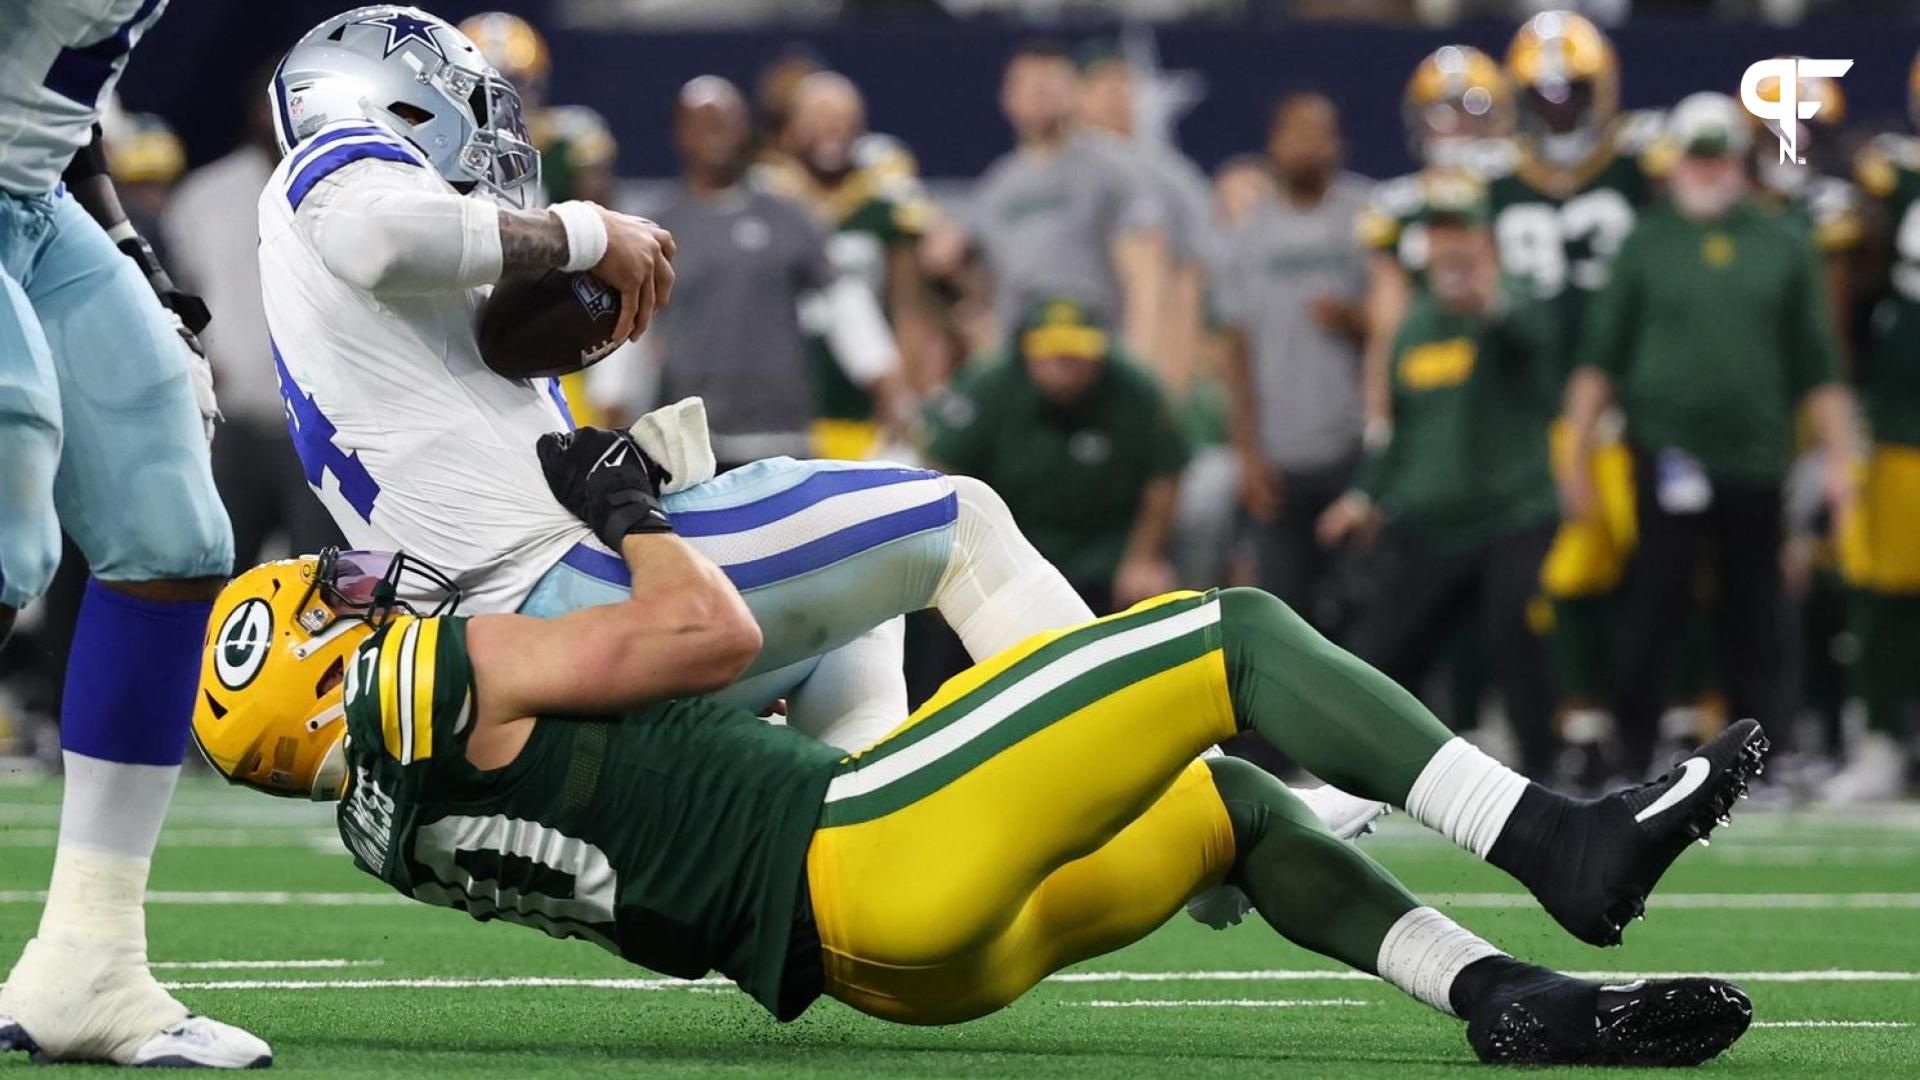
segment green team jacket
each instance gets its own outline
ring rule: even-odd
[[[1143,489],[1154,479],[1179,474],[1188,459],[1187,441],[1164,393],[1153,376],[1115,349],[1096,383],[1081,400],[1068,407],[1053,405],[1038,392],[1019,359],[1004,356],[971,363],[927,409],[928,457],[948,469],[987,481],[1006,500],[1018,524],[1040,552],[1078,586],[1108,585],[1124,555]]]
[[[1356,483],[1397,527],[1407,529],[1432,551],[1463,554],[1505,532],[1551,519],[1558,511],[1547,458],[1547,428],[1554,411],[1560,365],[1556,356],[1560,336],[1552,303],[1533,297],[1520,279],[1504,279],[1500,312],[1490,317],[1449,313],[1424,287],[1415,294],[1396,337],[1391,360],[1393,435],[1388,444],[1365,457]]]
[[[1722,219],[1708,223],[1690,221],[1666,204],[1644,214],[1614,261],[1610,280],[1587,312],[1581,364],[1603,370],[1611,377],[1634,444],[1652,450],[1675,448],[1694,456],[1712,477],[1742,484],[1771,485],[1782,481],[1792,452],[1795,408],[1811,389],[1839,378],[1838,346],[1826,293],[1824,264],[1806,229],[1779,212],[1744,202]]]

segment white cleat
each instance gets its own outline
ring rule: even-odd
[[[1852,805],[1900,800],[1908,795],[1906,751],[1897,739],[1883,732],[1866,731],[1855,740],[1847,765],[1823,784],[1816,799],[1825,805]]]
[[[141,1067],[259,1068],[272,1064],[272,1052],[266,1043],[242,1029],[190,1013],[152,978],[140,950],[36,938],[30,941],[0,993],[0,1050],[26,1050],[36,1063],[85,1062]]]
[[[1362,799],[1329,785],[1310,789],[1290,788],[1334,836],[1350,842],[1373,832],[1378,818],[1392,811],[1390,804]],[[1202,924],[1218,930],[1238,925],[1254,907],[1242,889],[1232,885],[1221,885],[1201,892],[1190,899],[1187,906],[1189,916]]]
[[[1331,785],[1308,789],[1294,788],[1293,793],[1300,798],[1331,833],[1342,840],[1353,841],[1374,831],[1377,819],[1391,812],[1391,804],[1364,799],[1345,792]]]

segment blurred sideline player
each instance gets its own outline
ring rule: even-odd
[[[1869,203],[1872,232],[1868,248],[1880,273],[1866,283],[1876,297],[1869,340],[1861,347],[1855,376],[1873,442],[1854,519],[1841,524],[1841,571],[1854,590],[1852,622],[1860,644],[1857,688],[1866,705],[1867,730],[1849,752],[1847,766],[1829,782],[1822,796],[1837,803],[1899,798],[1914,790],[1911,716],[1920,703],[1920,672],[1913,660],[1920,652],[1920,488],[1920,141],[1910,134],[1886,134],[1864,147],[1856,160],[1856,178]],[[1909,77],[1909,111],[1913,123],[1920,128],[1920,58],[1916,58]]]
[[[1819,103],[1818,111],[1811,118],[1795,121],[1798,131],[1797,146],[1805,164],[1780,161],[1779,148],[1780,122],[1753,118],[1753,124],[1765,134],[1752,140],[1750,163],[1756,196],[1802,221],[1827,261],[1829,298],[1843,346],[1850,344],[1853,309],[1852,267],[1863,238],[1859,190],[1850,178],[1841,128],[1846,118],[1846,99],[1839,80],[1822,77],[1798,77],[1796,101]],[[1762,100],[1778,102],[1780,87],[1777,77],[1760,80],[1755,91]]]
[[[1589,299],[1605,284],[1611,260],[1653,194],[1655,183],[1643,158],[1658,134],[1658,118],[1619,112],[1619,63],[1610,41],[1590,21],[1572,12],[1556,11],[1533,16],[1514,36],[1506,56],[1506,70],[1517,100],[1519,152],[1511,169],[1489,179],[1502,270],[1529,281],[1537,297],[1555,303],[1564,340],[1563,357],[1572,356],[1581,337],[1581,315]],[[1565,521],[1542,569],[1542,586],[1552,602],[1552,644],[1563,734],[1569,744],[1589,751],[1581,767],[1589,781],[1610,770],[1594,748],[1610,742],[1611,720],[1604,703],[1610,676],[1612,624],[1609,599],[1619,585],[1633,537],[1631,461],[1616,429],[1594,456],[1595,485],[1602,509],[1596,519]],[[1551,434],[1555,466],[1571,452],[1563,424]],[[1553,385],[1563,385],[1568,372],[1561,371]]]
[[[1412,896],[1379,865],[1330,835],[1275,778],[1239,760],[1194,761],[1208,747],[1241,731],[1271,742],[1308,767],[1393,802],[1529,886],[1568,931],[1592,945],[1611,944],[1672,861],[1716,825],[1760,766],[1766,740],[1751,720],[1733,727],[1664,779],[1587,802],[1534,786],[1452,735],[1401,688],[1326,641],[1274,597],[1249,589],[1163,595],[1120,615],[1036,636],[960,675],[879,743],[850,756],[699,696],[740,674],[759,635],[719,569],[674,535],[659,507],[653,476],[623,434],[589,430],[541,438],[538,455],[552,493],[622,557],[634,580],[630,599],[551,619],[457,614],[458,594],[442,595],[426,617],[391,600],[410,563],[331,553],[255,567],[223,593],[202,667],[209,704],[194,729],[212,764],[231,780],[278,795],[339,800],[339,833],[360,868],[411,899],[595,943],[630,962],[680,978],[720,971],[781,1022],[797,1018],[824,994],[876,1018],[921,1025],[965,1022],[1004,1008],[1053,971],[1140,940],[1197,892],[1229,882],[1244,887],[1271,926],[1297,944],[1381,977],[1439,1011],[1463,1018],[1477,1056],[1493,1063],[1699,1064],[1741,1037],[1752,1015],[1746,995],[1719,979],[1650,979],[1603,986],[1516,961]]]
[[[281,134],[287,153],[261,197],[263,293],[295,442],[311,484],[354,546],[419,556],[450,574],[475,610],[553,615],[623,599],[631,589],[625,565],[547,494],[532,447],[542,434],[572,427],[548,380],[507,380],[486,369],[478,356],[471,312],[503,269],[589,269],[619,287],[633,274],[670,276],[670,239],[654,225],[578,201],[534,212],[502,206],[536,174],[537,159],[512,127],[511,90],[453,27],[417,9],[386,7],[353,11],[323,22],[290,51],[273,83],[277,117],[304,119]],[[1004,502],[980,481],[894,465],[772,458],[664,497],[677,530],[727,571],[765,634],[750,676],[721,696],[754,709],[790,695],[789,722],[848,750],[873,741],[906,711],[894,616],[935,606],[975,657],[985,657],[1032,634],[1092,618],[1066,581],[1019,533]],[[1378,805],[1326,792],[1342,820]],[[498,127],[481,124],[465,107],[475,94],[489,98]],[[490,148],[479,171],[467,167],[474,146]],[[412,139],[447,149],[430,159]],[[647,291],[641,315],[665,293]],[[493,199],[460,195],[455,183]]]
[[[154,981],[147,966],[143,904],[150,862],[184,754],[194,686],[188,674],[214,598],[232,566],[232,532],[212,480],[207,441],[215,412],[209,372],[192,335],[209,321],[204,303],[178,291],[123,213],[108,174],[98,115],[133,46],[165,9],[157,0],[10,3],[0,50],[0,347],[0,637],[10,628],[16,612],[44,592],[58,562],[63,528],[85,553],[91,573],[71,648],[60,730],[65,774],[58,845],[41,924],[0,990],[0,1049],[26,1049],[45,1059],[140,1065],[251,1066],[271,1062],[268,1046],[242,1030],[191,1014]]]
[[[1395,334],[1426,263],[1425,231],[1420,219],[1424,205],[1422,173],[1431,168],[1462,168],[1493,176],[1511,164],[1514,117],[1512,93],[1497,62],[1480,50],[1467,46],[1443,45],[1417,65],[1403,95],[1402,113],[1411,149],[1422,170],[1379,183],[1355,224],[1360,238],[1370,252],[1364,378],[1369,444],[1381,443],[1390,419],[1391,380],[1389,359]]]
[[[487,12],[468,17],[458,27],[478,48],[482,56],[517,89],[531,142],[541,156],[540,182],[530,204],[539,206],[579,199],[604,206],[615,206],[615,164],[618,146],[605,119],[591,107],[548,104],[546,94],[552,59],[544,38],[523,17],[505,12]],[[560,384],[573,416],[590,423],[596,413],[583,372],[562,376]],[[631,363],[638,359],[630,347],[613,361]]]
[[[835,273],[867,288],[886,315],[898,346],[901,370],[856,378],[837,353],[826,329],[834,308],[817,294],[803,301],[801,314],[816,399],[811,445],[818,457],[858,460],[879,456],[887,441],[896,441],[911,412],[911,391],[939,382],[925,369],[939,331],[932,321],[915,251],[936,215],[933,205],[921,189],[912,155],[896,140],[868,132],[864,99],[852,82],[838,72],[816,71],[801,78],[791,92],[779,146],[769,148],[756,168],[756,179],[769,190],[807,206],[830,234],[825,248]]]

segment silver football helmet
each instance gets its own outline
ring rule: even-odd
[[[471,40],[447,22],[412,6],[378,5],[351,10],[320,23],[295,44],[282,61],[269,88],[277,137],[283,153],[289,153],[321,126],[344,119],[366,119],[387,128],[416,145],[442,177],[461,191],[481,190],[519,206],[528,187],[538,183],[541,158],[528,136],[517,91],[484,58]]]

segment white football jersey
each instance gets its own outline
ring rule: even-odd
[[[516,610],[543,574],[591,533],[552,498],[534,450],[539,435],[573,426],[555,379],[510,380],[488,370],[479,355],[474,327],[488,287],[388,289],[377,295],[336,275],[322,256],[320,238],[353,208],[428,193],[459,198],[413,147],[366,121],[323,127],[278,164],[259,200],[261,284],[281,391],[304,473],[353,548],[407,552],[447,572],[463,587],[465,611]],[[407,220],[394,218],[396,237]]]
[[[53,190],[75,152],[91,140],[91,129],[139,37],[160,17],[168,0],[0,0],[0,189],[22,195],[39,195]]]

